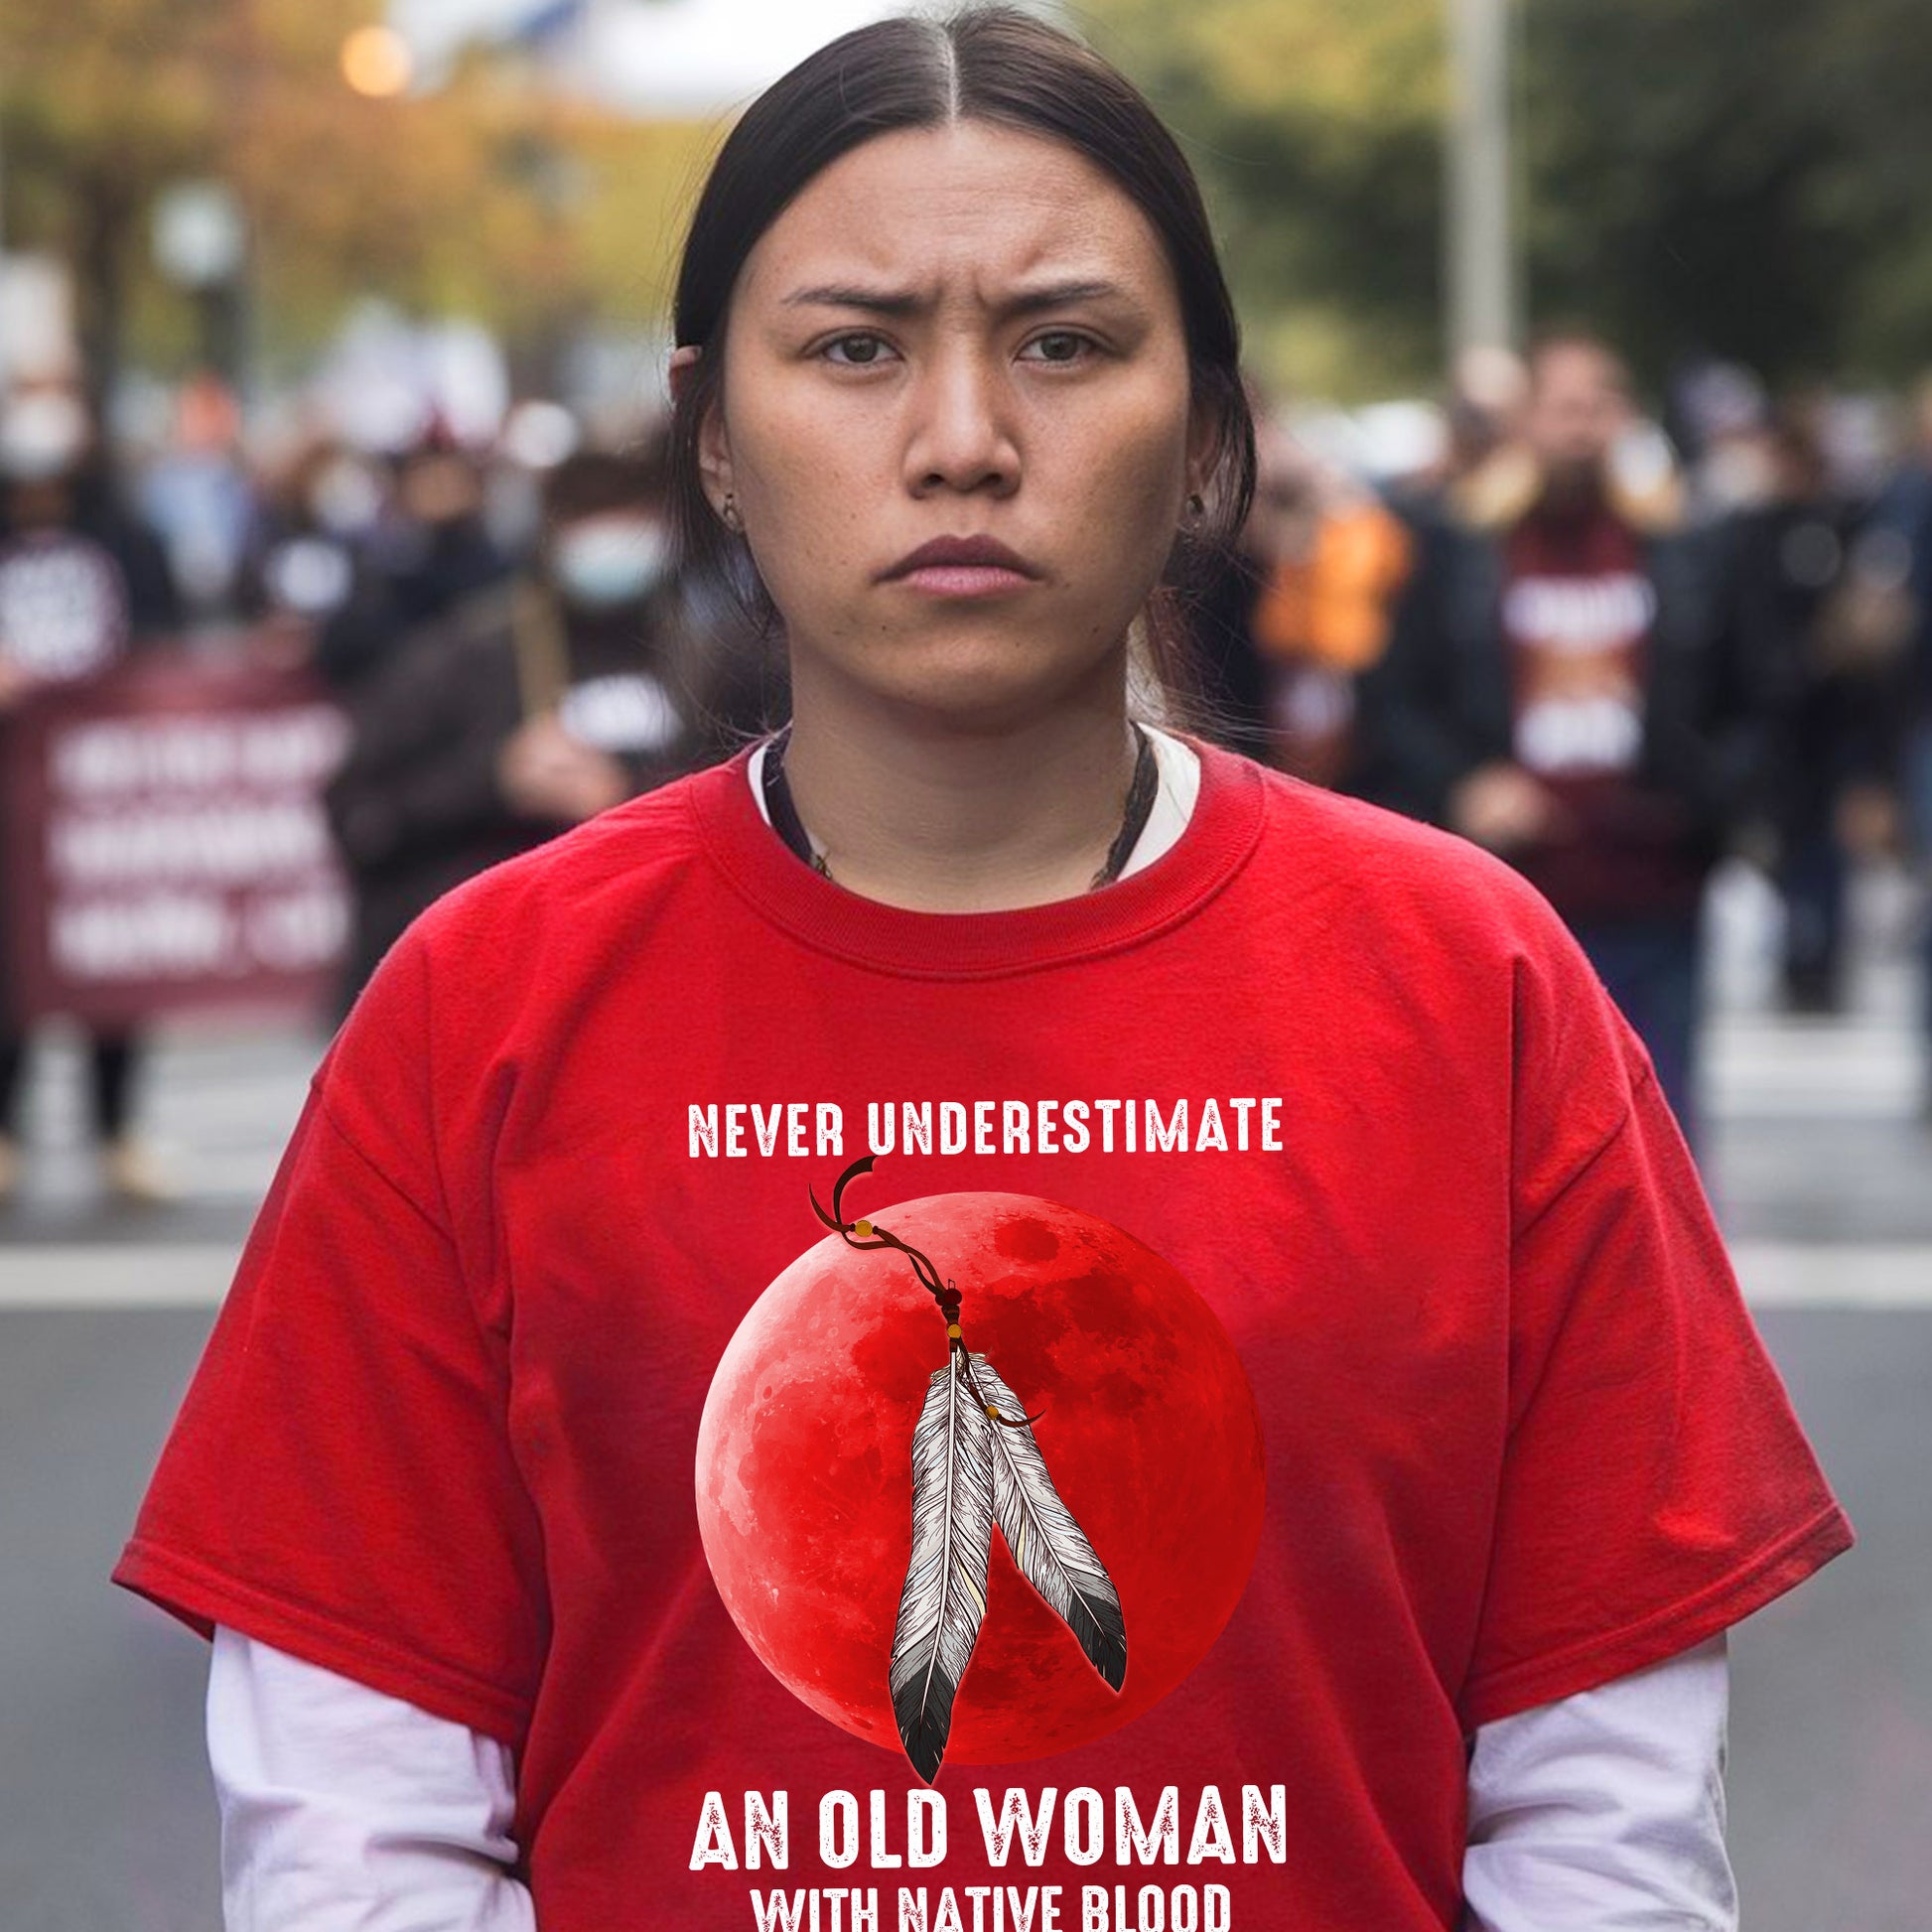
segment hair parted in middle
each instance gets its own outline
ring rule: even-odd
[[[735,125],[716,156],[696,205],[681,259],[673,307],[673,342],[702,350],[672,417],[669,512],[679,568],[740,598],[760,636],[772,635],[778,617],[741,539],[718,518],[703,487],[699,459],[701,424],[723,397],[722,347],[733,294],[746,261],[782,210],[830,164],[878,135],[972,120],[1061,142],[1090,160],[1135,202],[1158,234],[1174,274],[1183,321],[1193,406],[1215,425],[1214,453],[1201,515],[1179,531],[1144,617],[1153,695],[1172,723],[1207,723],[1186,623],[1187,603],[1230,553],[1251,508],[1256,479],[1256,439],[1250,401],[1241,376],[1239,328],[1196,178],[1173,135],[1141,92],[1109,63],[1069,35],[1013,6],[970,6],[942,17],[897,16],[853,30],[806,59],[758,96]]]

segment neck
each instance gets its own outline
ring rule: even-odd
[[[816,674],[794,656],[791,731],[783,762],[795,809],[842,887],[880,901],[921,911],[991,911],[1048,902],[1085,894],[1120,828],[1138,749],[1125,710],[1125,650],[1105,660],[1085,687],[1067,693],[1050,709],[1004,721],[945,717]]]

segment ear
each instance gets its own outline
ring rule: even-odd
[[[1206,496],[1212,476],[1220,426],[1212,411],[1196,403],[1190,411],[1186,451],[1185,493]]]
[[[698,443],[699,468],[708,499],[721,517],[726,497],[734,488],[729,439],[715,396],[699,428]],[[669,387],[674,407],[681,404],[695,379],[703,351],[699,345],[692,345],[675,347],[668,366]]]

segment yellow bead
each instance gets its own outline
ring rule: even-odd
[[[987,1405],[985,1411],[988,1417],[995,1420],[999,1420],[999,1413],[996,1406],[991,1405]]]
[[[873,1232],[873,1226],[869,1219],[859,1219],[854,1226],[854,1232],[861,1238],[870,1238]]]
[[[961,1338],[962,1330],[959,1324],[954,1323],[948,1325],[947,1332],[949,1338]]]

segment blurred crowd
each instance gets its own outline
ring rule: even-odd
[[[1203,704],[1191,723],[1255,759],[1456,830],[1525,872],[1567,919],[1638,1031],[1693,1141],[1704,889],[1717,863],[1742,854],[1774,880],[1786,907],[1782,989],[1792,1010],[1830,1014],[1846,1000],[1847,881],[1871,859],[1932,869],[1932,387],[1918,413],[1828,392],[1773,398],[1742,368],[1689,369],[1656,415],[1646,414],[1612,345],[1570,330],[1513,352],[1468,355],[1442,398],[1351,415],[1282,407],[1257,392],[1260,486],[1239,550],[1188,603]],[[783,654],[719,588],[680,583],[668,564],[666,425],[650,420],[600,435],[554,401],[520,402],[484,438],[426,412],[405,440],[375,449],[315,414],[255,434],[222,384],[203,376],[173,395],[164,431],[141,444],[102,436],[73,380],[20,384],[0,402],[0,718],[41,691],[99,676],[158,639],[311,665],[350,720],[349,750],[325,801],[356,909],[340,992],[345,1003],[414,912],[465,876],[728,751],[784,719]],[[125,1195],[157,1199],[169,1183],[129,1125],[133,1036],[92,1039],[93,1101],[108,1180]],[[0,1017],[0,1199],[15,1183],[25,1036]],[[1932,1034],[1932,935],[1927,938],[1925,1020]]]
[[[463,878],[732,749],[766,715],[770,644],[750,632],[733,600],[676,583],[668,566],[666,426],[632,423],[612,447],[598,447],[560,405],[534,401],[510,412],[487,442],[458,435],[432,411],[401,446],[378,450],[310,423],[252,448],[230,393],[204,377],[175,397],[165,438],[146,452],[101,438],[75,383],[18,386],[0,405],[0,717],[46,692],[70,692],[157,645],[308,665],[349,720],[348,750],[323,800],[354,907],[337,1002],[344,1009],[413,913]],[[94,1113],[106,1180],[126,1197],[163,1200],[174,1183],[132,1127],[133,1035],[117,1032],[90,1037]],[[17,1188],[27,1036],[0,1001],[0,1200]],[[9,900],[0,875],[0,959]]]
[[[1932,386],[1912,419],[1871,399],[1821,392],[1773,399],[1746,370],[1717,363],[1688,370],[1657,417],[1643,412],[1615,347],[1581,329],[1543,337],[1523,356],[1487,350],[1465,358],[1442,407],[1373,418],[1350,435],[1317,417],[1296,429],[1270,415],[1245,557],[1208,629],[1221,690],[1272,762],[1443,826],[1485,846],[1527,875],[1566,919],[1650,1051],[1660,1082],[1694,1145],[1707,883],[1727,856],[1753,861],[1783,899],[1782,996],[1792,1012],[1830,1015],[1847,1002],[1848,886],[1861,863],[1932,867]],[[1932,928],[1923,943],[1922,1024],[1932,1036]]]

